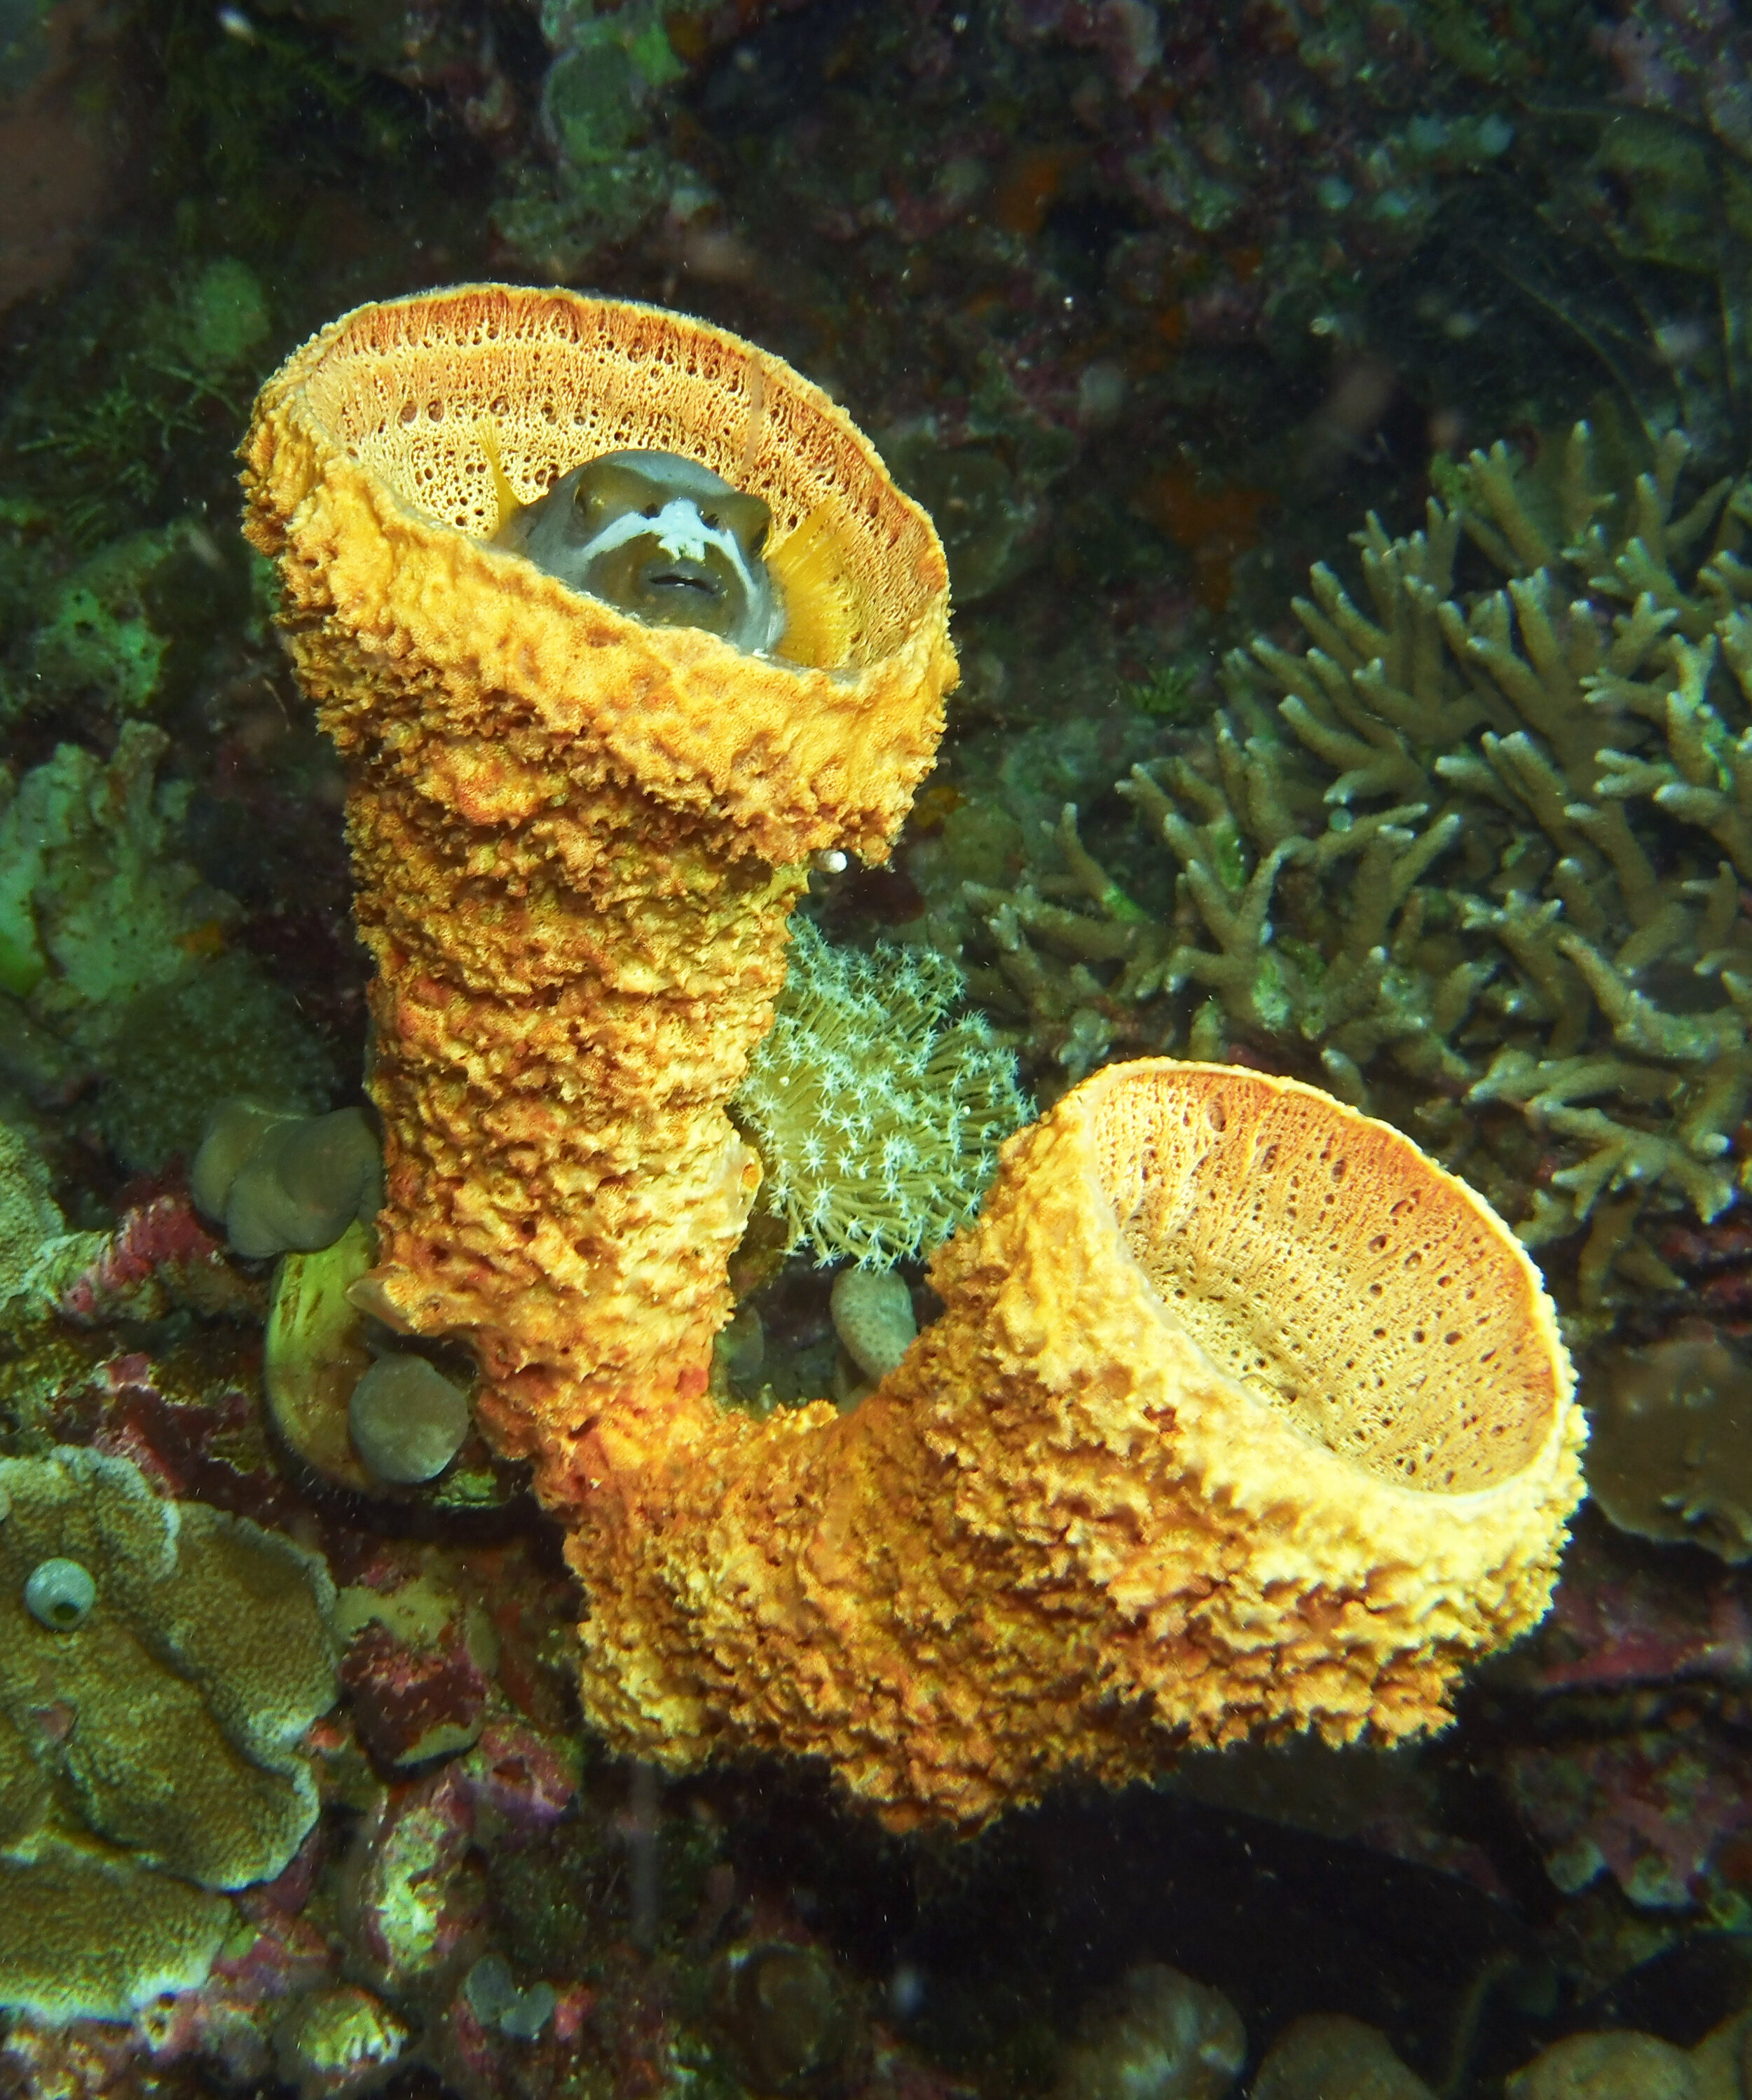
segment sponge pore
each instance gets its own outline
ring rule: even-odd
[[[1111,1088],[1104,1096],[1095,1134],[1125,1241],[1174,1317],[1220,1366],[1308,1435],[1380,1478],[1424,1491],[1459,1493],[1489,1488],[1520,1471],[1549,1436],[1558,1405],[1546,1322],[1534,1317],[1538,1288],[1518,1246],[1491,1214],[1453,1198],[1451,1176],[1367,1118],[1336,1123],[1312,1091],[1268,1091],[1244,1072],[1225,1082],[1220,1068],[1184,1068],[1168,1110],[1143,1089]]]

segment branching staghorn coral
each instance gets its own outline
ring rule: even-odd
[[[974,1213],[996,1165],[997,1145],[1028,1119],[1030,1105],[1017,1088],[1014,1056],[998,1047],[988,1024],[976,1013],[951,1018],[965,990],[959,968],[939,954],[882,947],[868,955],[831,946],[809,921],[797,919],[773,1029],[754,1048],[735,1110],[758,1145],[765,1171],[761,1200],[788,1229],[788,1252],[807,1244],[823,1264],[849,1256],[868,1268],[932,1251]]]
[[[1407,1119],[1517,1218],[1531,1246],[1582,1233],[1578,1294],[1585,1306],[1676,1282],[1635,1229],[1665,1210],[1714,1218],[1744,1184],[1731,1148],[1752,1089],[1752,943],[1741,908],[1752,840],[1752,482],[1721,483],[1682,503],[1687,440],[1674,432],[1626,493],[1602,488],[1582,424],[1546,475],[1498,445],[1459,469],[1452,506],[1432,500],[1422,532],[1392,540],[1373,516],[1358,538],[1364,589],[1355,597],[1324,564],[1293,608],[1308,639],[1300,652],[1260,638],[1225,664],[1228,702],[1204,747],[1138,768],[1119,788],[1178,866],[1173,911],[1164,920],[1140,908],[1085,847],[1069,806],[1057,831],[1060,869],[1008,892],[967,885],[1008,981],[1049,1045],[1123,1030],[1138,1043],[1311,1068],[1345,1099]],[[1464,570],[1481,562],[1494,574],[1483,588],[1467,589]],[[1520,1129],[1507,1136],[1492,1105],[1516,1111]]]

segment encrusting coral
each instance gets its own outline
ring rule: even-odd
[[[68,1237],[66,1222],[52,1195],[49,1174],[37,1152],[21,1133],[0,1122],[0,1313],[44,1316],[53,1300],[40,1283],[44,1252],[64,1247]],[[82,1235],[82,1252],[95,1241],[96,1235]]]
[[[1172,1749],[1313,1728],[1330,1740],[1391,1740],[1441,1723],[1459,1667],[1543,1614],[1579,1479],[1582,1421],[1551,1308],[1525,1252],[1483,1202],[1398,1134],[1306,1087],[1233,1069],[1158,1060],[1108,1067],[1009,1144],[980,1218],[938,1253],[930,1275],[947,1307],[872,1396],[845,1417],[822,1401],[756,1423],[730,1412],[688,1435],[687,1460],[620,1472],[593,1498],[568,1549],[589,1598],[583,1684],[589,1716],[622,1751],[679,1767],[736,1749],[823,1755],[893,1824],[981,1820],[1075,1767],[1114,1784],[1150,1771]]]
[[[1373,518],[1362,536],[1363,602],[1322,565],[1295,610],[1308,644],[1300,653],[1261,640],[1226,661],[1228,706],[1204,752],[1138,767],[1120,788],[1180,868],[1171,915],[1146,911],[1085,848],[1071,807],[1057,827],[1058,870],[1008,891],[969,885],[1007,987],[1052,1039],[1087,1010],[1137,1043],[1216,1057],[1239,1049],[1317,1070],[1342,1096],[1406,1119],[1512,1217],[1532,1247],[1581,1233],[1577,1295],[1584,1308],[1631,1290],[1677,1287],[1638,1221],[1678,1207],[1714,1217],[1740,1185],[1730,1142],[1752,1092],[1752,947],[1741,907],[1752,840],[1752,480],[1678,498],[1688,445],[1672,433],[1627,493],[1602,488],[1584,425],[1534,473],[1501,444],[1457,470],[1452,507],[1432,500],[1423,532],[1392,540]],[[1463,587],[1463,555],[1494,572],[1489,588]]]
[[[548,1494],[576,1502],[621,1447],[707,1385],[713,1336],[730,1311],[726,1267],[755,1196],[760,1168],[725,1113],[783,980],[788,916],[811,855],[832,849],[880,858],[935,748],[955,663],[947,640],[947,571],[930,523],[889,481],[873,450],[826,397],[776,360],[722,331],[647,307],[489,285],[360,309],[316,337],[263,390],[245,450],[249,536],[280,563],[288,632],[301,681],[346,760],[360,929],[376,960],[373,1096],[385,1122],[387,1198],[369,1304],[392,1326],[471,1339],[487,1374],[482,1414],[509,1452],[533,1456]],[[774,522],[766,561],[783,582],[788,624],[775,655],[751,655],[703,630],[647,624],[496,546],[495,457],[519,502],[533,502],[580,461],[626,448],[681,453],[764,501]]]
[[[77,1073],[87,1061],[104,1074],[97,1120],[117,1158],[135,1170],[158,1171],[193,1148],[210,1100],[247,1082],[300,1109],[325,1101],[333,1084],[328,1056],[300,1019],[296,1003],[245,952],[215,953],[241,912],[235,898],[207,885],[179,852],[192,783],[155,777],[170,739],[154,723],[125,722],[108,762],[80,745],[65,744],[17,779],[0,765],[0,999],[12,1032],[25,1028],[37,1043],[33,1057]]]
[[[264,390],[245,452],[252,538],[280,558],[298,672],[347,758],[360,924],[378,964],[373,1092],[386,1131],[381,1261],[347,1295],[404,1330],[468,1340],[482,1363],[481,1416],[572,1528],[567,1553],[587,1591],[581,1686],[587,1716],[616,1751],[677,1767],[744,1750],[822,1756],[892,1824],[981,1821],[1072,1767],[1122,1781],[1175,1748],[1312,1727],[1335,1741],[1439,1726],[1459,1669],[1541,1616],[1579,1480],[1569,1366],[1531,1264],[1486,1205],[1397,1133],[1295,1083],[1161,1060],[1103,1072],[1009,1144],[983,1211],[933,1265],[947,1310],[853,1413],[820,1401],[757,1419],[709,1397],[711,1338],[730,1311],[726,1260],[751,1210],[760,1167],[725,1113],[779,991],[788,911],[814,852],[883,853],[933,748],[950,675],[941,549],[842,416],[774,360],[699,324],[567,294],[479,288],[360,310],[317,337]],[[686,628],[649,627],[491,545],[496,457],[523,503],[594,453],[680,450],[770,505],[788,627],[770,658]]]
[[[236,912],[232,900],[201,886],[196,870],[175,858],[172,848],[190,791],[188,783],[158,785],[154,773],[170,739],[156,726],[132,721],[123,726],[108,764],[81,747],[65,743],[19,780],[0,779],[0,985],[20,995],[34,992],[37,1016],[77,1036],[110,1024],[122,1002],[174,977],[189,964],[188,937]]]
[[[161,1501],[129,1461],[86,1449],[60,1448],[41,1458],[0,1460],[0,2003],[50,2017],[123,2018],[148,1996],[201,1982],[232,1920],[231,1907],[216,1893],[274,1877],[287,1865],[317,1815],[316,1790],[299,1739],[337,1696],[330,1621],[334,1590],[321,1561],[285,1538],[205,1505]]]
[[[756,1045],[732,1111],[756,1140],[764,1170],[759,1202],[788,1228],[788,1252],[806,1243],[822,1263],[850,1256],[872,1268],[932,1250],[973,1213],[995,1165],[997,1145],[1026,1121],[1030,1107],[1017,1085],[1014,1056],[999,1047],[984,1017],[971,1012],[951,1019],[965,990],[959,968],[943,955],[881,946],[868,955],[831,946],[809,922],[795,923],[788,975],[770,1031]]]
[[[338,1092],[331,1056],[303,1017],[298,1000],[244,949],[205,955],[212,933],[197,929],[187,943],[195,952],[182,974],[129,1000],[120,1008],[102,1052],[104,1075],[99,1110],[104,1137],[119,1162],[137,1171],[163,1171],[174,1158],[192,1159],[214,1101],[245,1092],[269,1098],[284,1110],[316,1113],[326,1107]]]

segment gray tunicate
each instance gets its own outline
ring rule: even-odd
[[[516,2002],[506,2007],[499,2018],[501,2031],[511,2039],[528,2041],[536,2040],[557,2006],[557,1994],[551,1985],[542,1980],[516,1993]]]
[[[211,1113],[190,1169],[190,1189],[196,1209],[209,1218],[223,1221],[231,1193],[241,1170],[269,1130],[289,1117],[289,1111],[238,1096],[222,1101]]]
[[[1247,2037],[1238,2013],[1221,1993],[1162,1963],[1145,1963],[1129,1970],[1114,1991],[1103,1994],[1085,2010],[1077,2038],[1061,2047],[1053,2100],[1225,2100],[1238,2077],[1247,2053]]]
[[[238,1171],[229,1192],[224,1215],[227,1240],[236,1253],[258,1259],[289,1251],[315,1251],[334,1244],[356,1216],[368,1218],[377,1209],[381,1193],[381,1156],[375,1132],[364,1111],[353,1107],[320,1117],[289,1118],[269,1127]]]
[[[366,1468],[381,1481],[411,1485],[436,1477],[453,1458],[468,1432],[471,1417],[466,1396],[423,1357],[410,1353],[384,1356],[361,1375],[349,1403],[349,1425],[354,1448]]]
[[[483,1956],[475,1963],[465,1980],[464,1992],[472,2011],[483,2027],[496,2027],[512,2040],[535,2040],[555,2010],[558,1997],[551,1985],[541,1981],[520,1990],[514,1982],[509,1965],[502,1956],[495,1952]]]
[[[464,1981],[464,1994],[474,2016],[484,2026],[496,2025],[505,2007],[517,1995],[509,1963],[501,1953],[491,1952],[480,1957],[470,1970]]]
[[[238,1098],[222,1104],[212,1117],[191,1171],[192,1193],[202,1214],[222,1220],[232,1251],[252,1260],[276,1256],[287,1251],[317,1251],[334,1244],[355,1218],[368,1222],[382,1201],[382,1155],[373,1125],[363,1110],[355,1107],[317,1116],[302,1116]]]
[[[67,1558],[52,1558],[38,1564],[26,1581],[24,1599],[28,1609],[38,1621],[56,1633],[76,1630],[89,1616],[95,1600],[95,1585],[89,1572],[80,1563]]]

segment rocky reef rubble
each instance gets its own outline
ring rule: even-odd
[[[1,1788],[0,1867],[7,1896],[0,1939],[0,2093],[97,2095],[277,2082],[313,2100],[335,2100],[408,2076],[434,2076],[470,2100],[525,2100],[580,2091],[655,2091],[702,2079],[712,2092],[827,2089],[924,2100],[955,2089],[870,2016],[869,1995],[786,1900],[742,1882],[724,1855],[722,1815],[704,1801],[663,1807],[655,1780],[593,1762],[575,1723],[570,1586],[532,1525],[507,1520],[432,1538],[386,1536],[361,1498],[305,1495],[288,1482],[255,1400],[253,1348],[240,1324],[190,1325],[186,1316],[143,1326],[155,1349],[117,1355],[108,1334],[42,1316],[15,1331],[0,1381],[0,1434],[46,1456],[0,1460],[8,1662],[0,1682]],[[159,1611],[140,1540],[178,1539],[186,1599]],[[251,1788],[289,1806],[293,1819],[250,1808]],[[84,1590],[48,1582],[63,1566],[90,1572]],[[132,1542],[120,1558],[105,1545],[119,1523]],[[298,1580],[262,1579],[263,1555]]]

